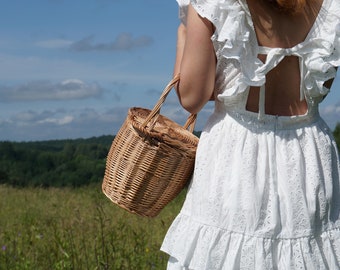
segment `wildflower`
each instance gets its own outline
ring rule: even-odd
[[[6,251],[7,248],[6,245],[3,245],[2,247],[2,251]]]
[[[37,234],[36,237],[38,239],[42,239],[43,238],[43,234]]]

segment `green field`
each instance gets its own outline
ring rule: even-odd
[[[184,191],[155,218],[143,218],[129,213],[112,204],[101,191],[100,184],[75,189],[67,188],[62,189],[52,188],[47,189],[37,188],[15,188],[4,185],[0,187],[0,269],[32,269],[36,270],[61,269],[130,269],[165,269],[168,256],[159,250],[164,236],[173,219],[179,211],[185,196]]]
[[[167,262],[167,255],[159,251],[165,233],[181,207],[185,196],[185,191],[164,209],[158,217],[152,219],[139,217],[129,213],[112,204],[101,191],[100,182],[104,173],[106,156],[114,136],[102,136],[97,138],[38,142],[0,142],[0,270],[49,270],[68,269],[73,270],[118,269],[139,270],[148,269],[164,270]],[[340,145],[340,122],[333,133],[338,145]]]

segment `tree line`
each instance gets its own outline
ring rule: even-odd
[[[93,183],[97,183],[102,180],[105,167],[106,157],[114,136],[102,136],[88,139],[62,140],[57,140],[34,142],[10,142],[8,141],[0,142],[0,184],[7,184],[12,186],[23,187],[29,186],[38,187],[77,187]]]
[[[106,158],[114,136],[109,135],[85,139],[63,140],[57,140],[30,142],[16,142],[6,141],[0,142],[0,184],[5,184],[17,187],[78,187],[95,183],[101,182],[105,171]],[[336,127],[333,134],[339,149],[340,143],[340,122]],[[195,132],[196,136],[200,136],[200,132]]]

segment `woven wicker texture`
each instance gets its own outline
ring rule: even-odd
[[[112,202],[129,211],[142,216],[153,217],[157,215],[170,201],[174,199],[183,188],[191,177],[193,171],[196,149],[198,142],[198,138],[192,133],[197,115],[190,115],[187,122],[183,127],[164,116],[160,115],[160,109],[172,87],[179,79],[178,75],[170,82],[164,90],[158,102],[152,110],[141,108],[130,108],[126,119],[116,136],[112,144],[107,158],[106,167],[102,188],[103,192]],[[189,126],[191,130],[187,130]]]

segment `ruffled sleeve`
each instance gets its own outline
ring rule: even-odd
[[[217,89],[223,87],[223,95],[228,96],[232,96],[243,92],[247,89],[249,85],[259,86],[265,83],[265,74],[255,72],[261,68],[262,62],[257,58],[258,50],[257,41],[250,13],[245,2],[238,0],[190,0],[191,4],[200,16],[208,19],[215,27],[215,32],[212,37],[217,57],[221,64],[221,69],[226,68],[223,62],[233,62],[234,68],[239,69],[239,74],[231,78],[230,73],[226,75],[226,81],[221,83],[222,86],[217,85]],[[228,85],[227,81],[233,81],[232,85]],[[222,69],[219,73],[224,73]]]
[[[186,25],[186,21],[187,15],[188,5],[190,4],[190,0],[177,0],[177,2],[179,6],[179,18],[181,22],[185,25]]]
[[[331,90],[324,86],[324,83],[330,79],[336,78],[336,67],[340,66],[340,4],[338,0],[324,0],[328,3],[321,12],[321,22],[309,39],[309,42],[314,45],[313,49],[305,56],[305,63],[307,70],[307,72],[304,78],[307,96],[316,97],[321,95],[325,95]]]
[[[325,24],[325,28],[323,32],[322,33],[325,37],[326,40],[328,36],[328,40],[334,45],[331,47],[331,51],[330,54],[326,59],[329,63],[335,67],[336,67],[340,66],[340,2],[336,0],[332,0],[332,4],[329,8],[329,16],[327,16],[329,23]]]

